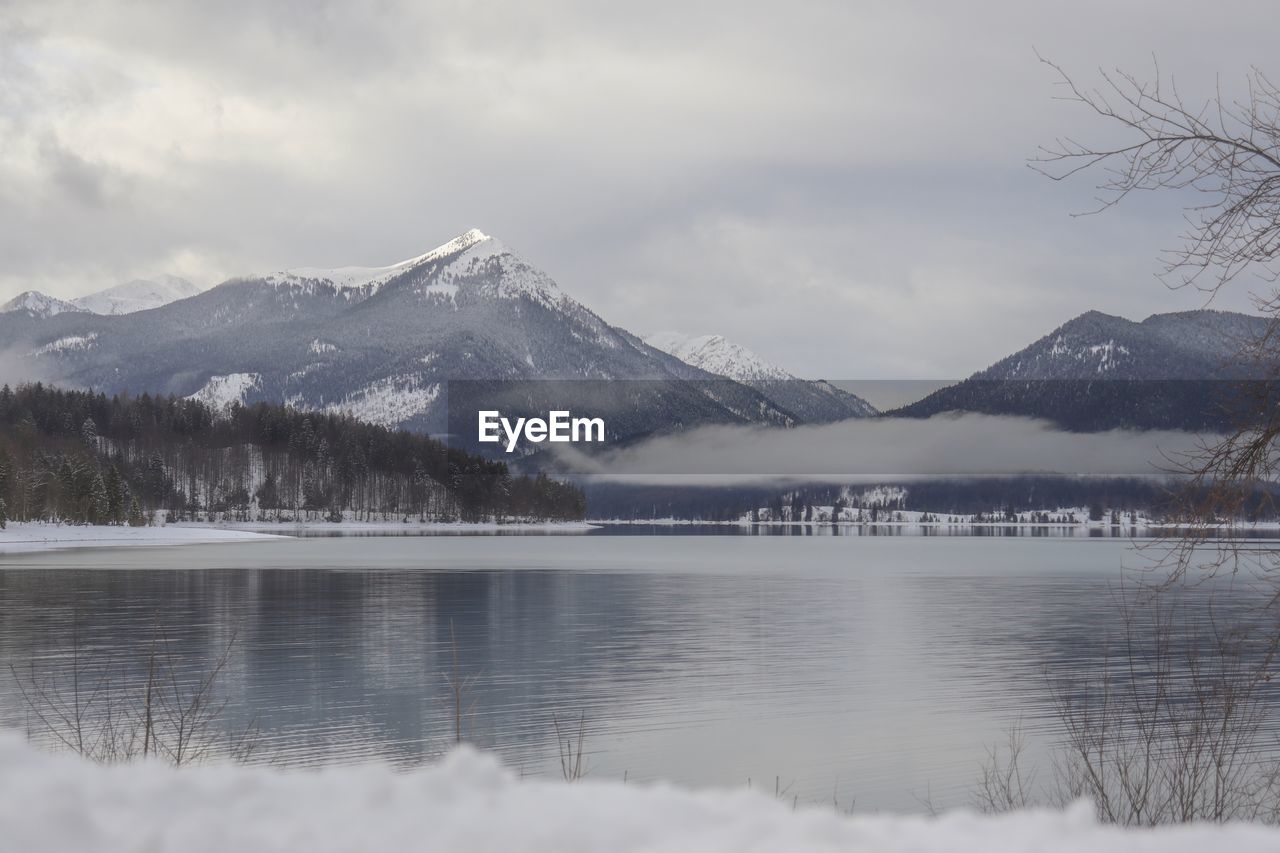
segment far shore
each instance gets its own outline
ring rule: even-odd
[[[356,534],[361,533],[481,533],[514,532],[581,533],[594,529],[597,525],[584,522],[386,522],[267,521],[263,522],[178,522],[137,527],[114,525],[82,525],[36,522],[10,522],[5,529],[0,529],[0,555],[84,548],[173,546],[178,545],[273,541],[310,533]]]
[[[865,528],[923,528],[927,529],[1016,528],[1051,530],[1133,530],[1166,533],[1189,529],[1186,523],[1152,520],[1140,518],[1136,523],[1126,520],[1119,524],[1113,524],[1109,521],[1070,521],[1040,522],[1009,520],[956,520],[952,521],[890,520],[869,520],[811,521],[769,520],[753,521],[741,519],[713,520],[662,517],[646,519],[590,519],[589,524],[602,527],[615,526],[692,526],[736,528],[795,528],[818,527]],[[1197,530],[1280,531],[1280,520],[1251,522],[1241,521],[1229,521],[1197,524]]]

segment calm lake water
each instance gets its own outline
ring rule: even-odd
[[[664,779],[695,786],[778,785],[803,801],[851,803],[861,810],[920,810],[920,797],[942,806],[965,803],[988,745],[1019,719],[1039,749],[1053,742],[1055,729],[1046,672],[1055,676],[1095,669],[1122,625],[1113,598],[1124,567],[1142,567],[1149,558],[1123,539],[687,535],[307,538],[254,543],[0,556],[0,661],[57,673],[77,646],[86,660],[112,662],[122,689],[134,690],[146,671],[145,653],[158,629],[174,654],[196,673],[233,641],[221,687],[232,729],[255,720],[263,736],[258,758],[298,766],[379,758],[409,765],[441,755],[454,739],[448,676],[454,670],[471,681],[465,735],[526,774],[559,774],[553,713],[563,721],[585,716],[587,764],[592,778]],[[28,715],[8,673],[0,681],[0,720],[22,726]],[[1237,589],[1218,599],[1229,607],[1249,605],[1249,594]]]

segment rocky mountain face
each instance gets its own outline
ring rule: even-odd
[[[1204,430],[1230,428],[1265,389],[1271,371],[1250,352],[1266,332],[1270,322],[1264,317],[1210,310],[1151,315],[1140,323],[1094,311],[1080,315],[1022,350],[959,383],[940,390],[893,413],[905,416],[925,417],[947,411],[970,411],[1046,418],[1072,429],[1148,428]]]
[[[261,400],[283,401],[304,409],[348,412],[369,422],[439,433],[448,429],[450,407],[462,412],[487,395],[515,395],[531,410],[583,401],[607,418],[612,440],[707,423],[798,424],[807,420],[762,390],[691,365],[610,324],[563,292],[551,278],[516,255],[497,240],[473,229],[430,252],[389,267],[302,268],[236,280],[148,311],[107,315],[65,312],[39,318],[24,312],[0,313],[0,338],[24,358],[31,376],[104,391],[155,392],[197,397],[218,405]]]

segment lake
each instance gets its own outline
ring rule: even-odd
[[[450,677],[466,683],[464,736],[525,774],[560,774],[554,718],[574,734],[583,719],[589,778],[777,788],[801,802],[854,803],[859,811],[918,811],[926,798],[941,807],[966,803],[988,746],[1019,720],[1040,752],[1057,737],[1048,678],[1095,670],[1122,633],[1114,598],[1123,568],[1141,568],[1152,556],[1120,538],[853,536],[636,535],[311,537],[265,542],[0,556],[0,660],[64,678],[72,650],[95,668],[112,667],[111,689],[136,692],[146,673],[146,651],[157,635],[193,677],[230,647],[220,686],[229,730],[255,723],[262,738],[254,760],[303,765],[383,759],[406,765],[438,757],[455,739]],[[8,673],[0,681],[0,721],[29,725],[31,716]],[[1251,605],[1251,591],[1235,587],[1217,596],[1219,613]]]

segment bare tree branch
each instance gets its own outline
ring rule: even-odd
[[[1094,88],[1083,88],[1055,62],[1039,57],[1058,75],[1059,99],[1083,105],[1120,131],[1120,140],[1111,144],[1092,144],[1060,136],[1028,163],[1035,170],[1058,182],[1086,172],[1100,172],[1096,213],[1113,207],[1134,193],[1159,190],[1196,193],[1184,206],[1187,227],[1180,246],[1167,252],[1163,279],[1172,287],[1194,286],[1211,294],[1248,269],[1273,282],[1280,273],[1276,258],[1280,248],[1280,91],[1260,69],[1252,68],[1247,78],[1247,100],[1228,99],[1216,88],[1215,95],[1199,103],[1187,103],[1172,78],[1165,79],[1156,61],[1150,81],[1122,71],[1100,71],[1101,84]]]

